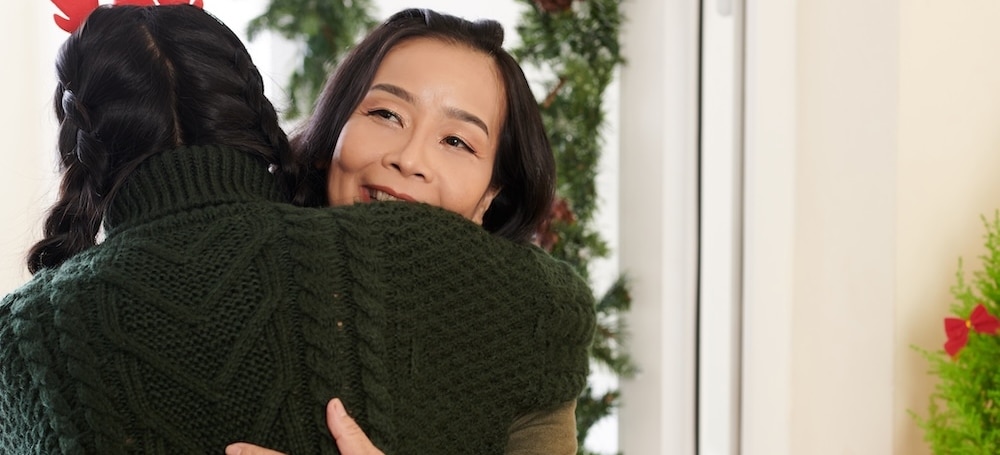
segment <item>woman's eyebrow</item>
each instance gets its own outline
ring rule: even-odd
[[[384,91],[402,99],[411,104],[415,104],[415,97],[409,92],[401,87],[395,85],[383,83],[379,83],[372,86],[370,90],[379,90]]]
[[[450,107],[446,107],[445,112],[448,117],[470,123],[482,129],[489,138],[489,131],[485,122],[477,116],[467,111],[458,108]],[[378,90],[386,92],[399,98],[411,104],[415,104],[416,100],[413,94],[401,87],[392,84],[380,83],[372,86],[370,90]]]
[[[445,109],[446,115],[452,118],[470,123],[482,129],[489,138],[489,131],[487,126],[484,121],[477,116],[467,111],[456,108],[450,107]]]

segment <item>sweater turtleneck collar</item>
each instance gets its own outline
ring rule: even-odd
[[[105,220],[105,228],[110,231],[125,225],[137,223],[189,209],[230,202],[254,200],[286,201],[279,188],[277,178],[268,171],[268,164],[262,159],[246,152],[218,146],[191,146],[167,150],[143,162],[127,179],[112,202]]]

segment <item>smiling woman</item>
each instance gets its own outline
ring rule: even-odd
[[[555,182],[554,159],[536,102],[519,64],[502,47],[505,32],[497,21],[470,21],[425,10],[406,10],[396,14],[362,40],[340,64],[320,96],[312,116],[292,139],[304,184],[298,187],[294,202],[304,205],[345,204],[370,198],[373,190],[412,191],[414,200],[435,202],[481,224],[489,233],[520,242],[528,242],[551,207]],[[359,150],[378,155],[380,169],[371,168],[361,177],[352,156]],[[361,123],[372,137],[351,132]],[[422,173],[405,166],[424,165]],[[343,172],[349,163],[353,173]],[[386,188],[364,187],[372,184]],[[391,183],[381,180],[391,176]]]
[[[491,179],[505,107],[502,82],[490,57],[467,47],[433,39],[419,38],[399,44],[388,53],[375,75],[371,88],[345,124],[337,143],[329,169],[328,196],[331,205],[395,199],[427,203],[455,212],[479,224],[499,189]]]
[[[300,169],[297,203],[342,205],[397,199],[439,206],[478,224],[499,239],[513,240],[515,244],[528,244],[552,204],[555,174],[554,159],[536,102],[518,63],[502,48],[504,33],[499,23],[487,20],[475,22],[426,10],[409,9],[395,14],[355,46],[330,78],[311,118],[292,140]],[[483,401],[474,406],[453,406],[464,399],[453,390],[436,397],[413,393],[413,383],[444,384],[448,375],[465,374],[469,367],[438,368],[439,375],[426,374],[394,383],[399,406],[433,411],[407,417],[405,413],[398,414],[396,434],[421,454],[442,440],[456,440],[464,453],[490,453],[502,448],[508,454],[570,454],[576,452],[575,399],[581,388],[561,402],[523,407],[514,414],[499,414],[508,398],[488,392],[511,378],[495,374],[504,364],[491,354],[479,368],[489,378],[481,384]],[[522,284],[513,281],[487,290],[467,281],[454,291],[470,299],[460,307],[444,306],[432,319],[442,318],[474,302],[483,302]],[[467,263],[470,269],[481,269],[490,275],[507,273],[524,265],[491,262],[491,257],[483,256]],[[447,434],[465,426],[469,419],[478,422],[477,430],[448,438]],[[549,358],[556,363],[573,359],[576,354],[566,351]],[[483,342],[503,345],[511,341],[486,338]],[[544,376],[543,382],[563,382],[556,376]],[[433,363],[445,362],[445,358],[431,357]],[[565,298],[564,289],[551,297]],[[365,431],[376,426],[360,422]],[[559,263],[547,255],[545,261]]]

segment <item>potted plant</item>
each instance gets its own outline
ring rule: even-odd
[[[973,273],[971,282],[967,281],[960,262],[956,283],[951,289],[955,300],[951,307],[951,315],[943,319],[947,339],[942,350],[932,351],[918,349],[931,365],[930,373],[939,379],[930,398],[927,417],[914,416],[933,452],[938,455],[983,455],[1000,453],[1000,337],[998,333],[1000,322],[995,315],[1000,315],[1000,211],[991,221],[983,217],[986,230],[982,270]]]

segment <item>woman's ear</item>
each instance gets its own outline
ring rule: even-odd
[[[484,194],[478,203],[471,219],[475,224],[482,225],[484,216],[490,207],[494,199],[500,192],[502,188],[496,187],[490,187]]]

